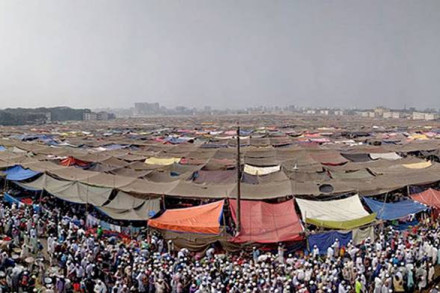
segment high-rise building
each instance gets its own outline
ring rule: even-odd
[[[136,116],[150,115],[159,114],[160,110],[160,106],[159,103],[135,103],[134,114]]]

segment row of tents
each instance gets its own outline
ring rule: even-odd
[[[374,238],[374,225],[378,220],[389,221],[403,219],[408,220],[409,216],[432,209],[437,211],[440,207],[440,190],[428,189],[420,193],[413,194],[411,198],[396,202],[383,202],[369,198],[362,198],[357,195],[332,200],[322,201],[299,199],[292,199],[279,203],[268,203],[260,201],[241,201],[241,232],[229,239],[230,242],[238,244],[251,243],[267,244],[281,242],[293,242],[307,239],[310,245],[318,245],[321,250],[332,244],[337,237],[344,244],[351,240],[359,243],[368,237]],[[193,247],[194,242],[200,245],[206,241],[219,241],[222,234],[225,200],[188,208],[165,210],[160,216],[148,220],[148,227],[158,229],[165,235],[172,237],[182,246]],[[229,207],[233,220],[237,222],[237,200],[228,200]],[[312,225],[321,229],[321,233],[307,233],[306,229]],[[175,233],[186,236],[178,239]],[[365,205],[361,204],[363,199]]]
[[[141,205],[145,207],[150,205],[145,203],[157,202],[161,196],[140,197],[133,194],[154,193],[150,190],[142,189],[151,187],[143,181],[125,177],[119,177],[95,173],[92,178],[88,172],[82,174],[80,169],[66,169],[50,172],[40,172],[18,166],[14,166],[3,171],[6,180],[11,181],[25,189],[37,191],[44,190],[60,199],[74,203],[89,204],[105,209],[112,207],[111,202],[124,201],[122,210],[137,210]],[[348,221],[358,220],[364,217],[368,217],[359,201],[354,200],[355,197],[348,197],[344,199],[333,199],[329,201],[323,201],[309,200],[297,198],[297,202],[303,214],[303,220],[315,225],[318,218],[321,222],[317,226],[332,228],[342,223],[333,224],[331,222],[336,220],[349,225]],[[380,219],[390,220],[388,211],[404,212],[415,208],[415,203],[410,200],[402,201],[395,203],[378,203],[373,199],[364,197],[365,202],[373,211],[377,211]],[[331,218],[321,217],[320,210],[324,214],[334,207],[337,211]],[[342,206],[348,207],[349,214],[344,213],[343,210],[337,210]],[[122,206],[117,203],[114,208]],[[145,213],[151,214],[158,210]],[[74,170],[74,173],[64,172]],[[337,215],[341,219],[334,219]],[[147,214],[143,218],[148,218]]]

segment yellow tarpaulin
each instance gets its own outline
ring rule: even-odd
[[[414,134],[408,137],[411,139],[416,140],[426,140],[429,138],[424,134]]]
[[[433,164],[429,161],[425,161],[427,162],[414,163],[408,164],[403,164],[404,167],[411,169],[421,169],[426,168],[431,166]]]
[[[171,157],[173,158],[163,158],[151,157],[145,160],[146,165],[147,164],[154,165],[171,165],[175,163],[179,163],[179,162],[181,158]]]
[[[373,213],[364,217],[356,219],[344,221],[336,221],[324,220],[307,218],[306,221],[307,224],[311,224],[320,227],[332,229],[346,230],[350,230],[370,223],[374,221],[377,213]]]

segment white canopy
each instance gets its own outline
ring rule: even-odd
[[[358,195],[355,195],[350,197],[342,199],[326,201],[318,201],[299,199],[295,199],[301,211],[303,221],[306,221],[306,218],[319,220],[324,221],[346,221],[358,219],[370,215],[364,208],[362,204]]]
[[[370,153],[370,155],[371,159],[375,160],[377,159],[394,160],[402,159],[401,158],[397,153],[393,152],[389,152],[387,153]]]

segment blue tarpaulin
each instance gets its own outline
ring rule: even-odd
[[[19,200],[12,196],[7,193],[4,193],[4,201],[5,201],[11,204],[16,203],[17,206],[19,206],[23,205],[23,203],[19,201]]]
[[[19,181],[29,179],[41,173],[28,169],[24,169],[23,167],[16,165],[16,166],[6,169],[8,170],[3,171],[6,175],[6,179],[12,181]]]
[[[387,203],[378,201],[368,198],[364,198],[366,203],[373,212],[377,214],[377,219],[388,220],[393,220],[402,218],[407,216],[411,214],[420,213],[418,212],[424,211],[428,209],[428,207],[422,204],[412,200],[407,200],[391,203]]]
[[[5,147],[0,145],[0,151],[4,151],[7,149]]]
[[[165,140],[168,142],[174,144],[178,144],[187,142],[189,140],[182,138],[170,137]]]
[[[24,203],[20,201],[20,200],[5,192],[4,195],[3,199],[6,203],[7,202],[12,205],[14,203],[19,207],[24,205]],[[34,212],[39,212],[39,208],[40,209],[38,204],[32,204],[32,205]]]
[[[339,240],[340,246],[346,246],[352,239],[352,232],[343,233],[335,231],[320,233],[314,234],[310,234],[308,237],[309,249],[312,251],[315,244],[319,249],[320,254],[326,254],[328,247],[332,246],[337,238]]]

